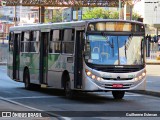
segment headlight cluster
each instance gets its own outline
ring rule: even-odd
[[[102,78],[95,75],[90,71],[86,69],[85,71],[87,76],[94,80],[100,81]]]
[[[135,82],[136,81],[143,79],[146,75],[146,72],[143,72],[142,74],[134,78]]]

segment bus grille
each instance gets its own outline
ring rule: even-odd
[[[97,65],[89,63],[87,63],[87,66],[93,69],[104,72],[117,73],[125,73],[136,72],[140,70],[144,69],[145,65],[127,65],[121,66],[123,65],[118,66],[117,64],[117,66],[113,65]]]
[[[124,73],[135,72],[140,70],[143,68],[116,68],[112,67],[108,67],[106,68],[94,68],[97,70],[105,72],[118,73]]]

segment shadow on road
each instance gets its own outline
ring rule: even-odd
[[[104,93],[102,97],[100,94],[99,94],[92,92],[76,92],[75,96],[73,97],[75,98],[70,99],[66,98],[64,90],[59,89],[47,88],[38,88],[40,89],[35,88],[28,91],[32,91],[42,93],[53,96],[55,96],[59,97],[63,99],[75,101],[75,102],[80,101],[78,102],[89,104],[89,103],[91,104],[95,103],[93,104],[98,103],[106,103],[106,101],[109,102],[114,102],[118,101],[119,102],[123,102],[127,100],[115,100],[109,93],[105,93],[103,92]],[[24,89],[25,91],[25,88],[21,88],[19,89]],[[105,95],[106,94],[106,97]]]

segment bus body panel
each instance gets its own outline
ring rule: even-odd
[[[49,54],[48,57],[48,78],[47,76],[48,80],[48,85],[52,87],[59,88],[61,87],[61,82],[60,84],[61,80],[62,73],[61,62],[61,55],[59,54]]]
[[[84,65],[82,66],[85,66],[83,70],[83,76],[84,74],[83,81],[83,90],[89,91],[96,90],[112,91],[115,90],[145,90],[146,84],[146,76],[142,77],[142,79],[140,80],[135,80],[136,75],[137,76],[139,76],[143,73],[146,73],[146,69],[145,68],[141,70],[136,72],[124,73],[114,73],[98,71],[88,67],[84,62]],[[96,80],[92,79],[86,75],[86,69],[90,71],[91,71],[92,74],[96,75],[96,76],[101,78],[100,80]],[[119,87],[115,88],[113,87],[114,83],[116,85],[123,85],[123,87]]]
[[[20,76],[20,81],[23,81],[23,73],[26,66],[29,70],[30,78],[31,81],[30,82],[37,84],[39,84],[39,80],[38,82],[39,78],[39,53],[21,53],[20,56],[21,57],[20,62],[20,72],[21,78]]]

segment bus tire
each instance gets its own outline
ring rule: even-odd
[[[66,98],[72,99],[73,97],[74,99],[74,92],[75,91],[71,90],[71,85],[69,77],[69,75],[66,76],[66,77],[64,89]]]
[[[29,70],[27,68],[24,73],[24,79],[25,89],[31,89],[30,78]]]
[[[125,93],[125,91],[112,91],[112,94],[114,98],[115,99],[119,100],[123,98]]]

